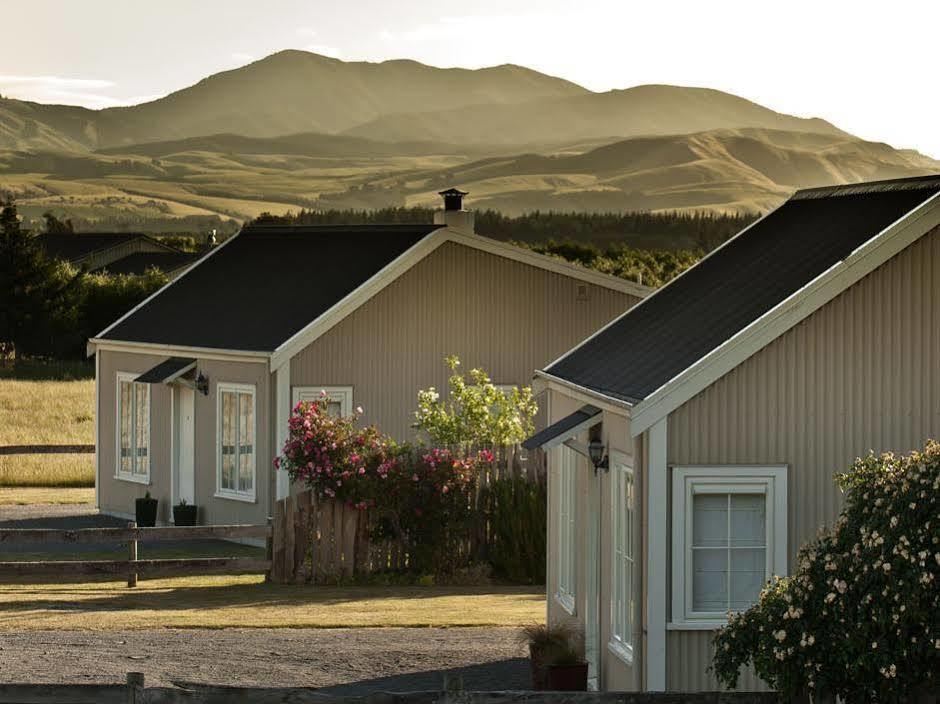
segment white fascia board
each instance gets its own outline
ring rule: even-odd
[[[177,277],[172,279],[165,285],[146,298],[108,326],[91,339],[86,347],[86,351],[89,356],[95,352],[92,343],[98,341],[100,338],[152,300],[168,288],[178,282],[197,267],[220,251],[239,236],[241,235],[241,229],[240,231],[212,250],[194,263],[187,269]]]
[[[605,395],[591,389],[577,385],[543,371],[536,371],[536,378],[544,388],[560,393],[583,403],[595,405],[603,410],[618,414],[627,418],[631,417],[633,406],[628,402]]]
[[[940,192],[893,223],[859,247],[844,260],[834,265],[725,342],[656,390],[634,408],[631,433],[635,437],[675,410],[754,354],[766,346],[940,224]]]
[[[225,349],[195,347],[113,340],[101,340],[93,337],[88,344],[93,352],[101,350],[116,352],[129,352],[133,353],[172,356],[193,356],[203,359],[208,359],[222,361],[235,361],[265,363],[269,360],[271,353],[262,351],[231,350]]]
[[[768,217],[788,201],[785,201],[743,229],[734,236],[730,238],[700,260],[674,278],[665,285],[651,291],[649,295],[644,297],[636,304],[603,326],[553,361],[546,365],[546,369],[550,368],[576,351],[638,308],[696,268],[715,255],[729,244]]]
[[[275,372],[295,355],[316,340],[379,292],[448,240],[448,228],[441,228],[428,234],[408,249],[282,344],[273,352],[271,359],[271,371]]]
[[[448,232],[450,241],[535,267],[606,288],[619,291],[643,299],[651,295],[654,289],[622,278],[596,271],[504,242],[499,241],[477,234],[469,234],[451,229]]]

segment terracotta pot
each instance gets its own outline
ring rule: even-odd
[[[554,691],[587,691],[588,665],[587,662],[569,665],[549,665],[546,670],[547,678],[547,689]]]

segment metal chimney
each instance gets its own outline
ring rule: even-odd
[[[463,209],[463,199],[468,193],[455,188],[450,188],[438,193],[444,199],[444,209],[434,212],[434,224],[442,224],[459,231],[474,234],[474,221],[473,212]]]

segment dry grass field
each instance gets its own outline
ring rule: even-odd
[[[129,630],[159,628],[226,628],[230,627],[285,628],[434,627],[520,626],[544,619],[545,592],[529,587],[401,587],[347,586],[339,588],[265,584],[261,576],[211,576],[141,581],[138,587],[130,590],[123,581],[76,584],[0,584],[0,631],[51,629],[60,630]]]
[[[39,444],[94,444],[94,382],[90,380],[68,381],[32,381],[0,379],[0,445]],[[94,454],[43,454],[39,455],[14,455],[0,456],[0,487],[35,486],[88,487],[94,485]]]

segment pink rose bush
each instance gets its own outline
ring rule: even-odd
[[[850,471],[837,477],[846,495],[845,507],[834,525],[799,551],[796,572],[790,578],[773,580],[763,591],[758,603],[743,613],[729,616],[729,623],[715,638],[714,672],[722,684],[734,688],[741,668],[750,663],[760,677],[787,697],[818,692],[850,702],[880,702],[913,701],[920,692],[938,691],[940,664],[940,445],[930,440],[923,451],[903,456],[888,454],[858,459]]]
[[[356,509],[369,512],[374,539],[398,540],[408,549],[413,569],[434,572],[447,571],[455,566],[453,553],[456,543],[467,544],[480,466],[494,462],[493,454],[485,450],[468,457],[459,456],[447,449],[417,447],[397,444],[373,427],[357,428],[362,409],[347,417],[329,415],[326,397],[313,402],[302,402],[295,407],[289,421],[289,434],[280,457],[275,460],[276,467],[287,470],[292,481],[304,482],[321,499],[333,499]]]

